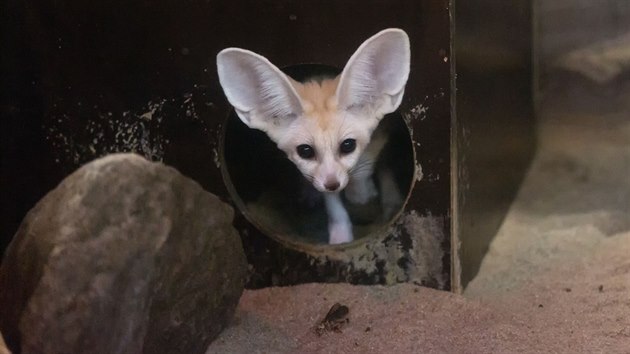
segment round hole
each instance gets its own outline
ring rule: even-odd
[[[222,156],[222,172],[225,183],[236,205],[250,222],[268,236],[288,245],[328,245],[327,217],[322,194],[316,191],[286,156],[264,132],[247,127],[232,110],[224,126]],[[354,242],[379,234],[391,223],[402,210],[411,191],[414,178],[414,153],[410,133],[400,113],[395,112],[384,117],[380,124],[389,126],[387,143],[376,163],[374,181],[377,189],[382,189],[378,177],[382,171],[390,177],[385,193],[390,197],[395,191],[401,198],[390,198],[398,201],[396,205],[384,207],[380,197],[374,198],[365,205],[353,205],[344,196],[344,205],[348,211],[353,223]],[[321,76],[333,77],[341,73],[338,68],[317,64],[301,64],[281,69],[288,75],[300,82],[312,77]],[[391,210],[389,215],[385,215],[385,209]]]

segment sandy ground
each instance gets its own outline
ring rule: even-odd
[[[208,353],[342,352],[441,353],[630,353],[630,83],[616,83],[614,87],[602,87],[579,81],[567,86],[565,77],[548,85],[542,107],[539,150],[518,196],[491,246],[478,275],[470,284],[462,296],[406,285],[387,288],[312,284],[293,287],[246,291],[242,298],[233,324],[209,348]],[[332,332],[319,336],[312,330],[336,301],[350,307],[350,322],[344,325],[341,333]]]
[[[465,297],[492,304],[495,308],[524,314],[532,324],[556,333],[561,338],[567,336],[577,343],[588,340],[574,349],[581,352],[617,352],[630,353],[630,80],[618,82],[613,86],[605,87],[578,82],[568,86],[558,78],[549,85],[543,104],[540,132],[540,149],[517,199],[484,260],[479,274],[466,289]],[[533,312],[532,305],[543,306]]]

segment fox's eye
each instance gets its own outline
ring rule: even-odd
[[[300,157],[304,159],[311,159],[315,157],[315,149],[311,146],[306,144],[302,144],[302,145],[297,146],[297,152]]]
[[[354,139],[345,139],[340,145],[340,152],[343,154],[348,154],[353,152],[356,148],[356,140]]]

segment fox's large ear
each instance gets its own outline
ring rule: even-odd
[[[390,113],[397,109],[401,102],[410,69],[410,47],[408,35],[402,29],[386,29],[373,36],[364,42],[351,57],[343,70],[337,90],[337,99],[341,109],[354,110],[370,115],[376,115],[379,119],[385,114]]]
[[[288,77],[264,57],[253,52],[237,48],[228,48],[221,51],[217,56],[217,68],[220,83],[228,100],[234,107],[239,118],[249,127],[259,129],[268,133],[275,128],[284,126],[301,114],[303,109],[299,98]]]

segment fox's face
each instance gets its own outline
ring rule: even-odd
[[[267,132],[308,180],[321,192],[333,192],[341,190],[345,187],[349,179],[349,171],[355,166],[362,152],[369,142],[372,131],[378,123],[378,119],[372,118],[370,122],[364,117],[349,110],[340,109],[335,95],[338,79],[328,79],[320,82],[312,81],[303,84],[292,82],[301,102],[302,108],[302,114],[291,122],[285,130],[281,130],[279,135]]]
[[[241,120],[250,127],[264,131],[320,192],[339,192],[346,186],[353,168],[358,168],[357,162],[370,141],[371,134],[385,114],[392,112],[400,105],[409,72],[410,54],[408,37],[402,30],[389,29],[380,32],[362,44],[350,59],[341,74],[335,78],[310,81],[299,83],[285,75],[265,58],[252,52],[236,48],[229,48],[220,52],[217,57],[219,79],[226,95]]]

